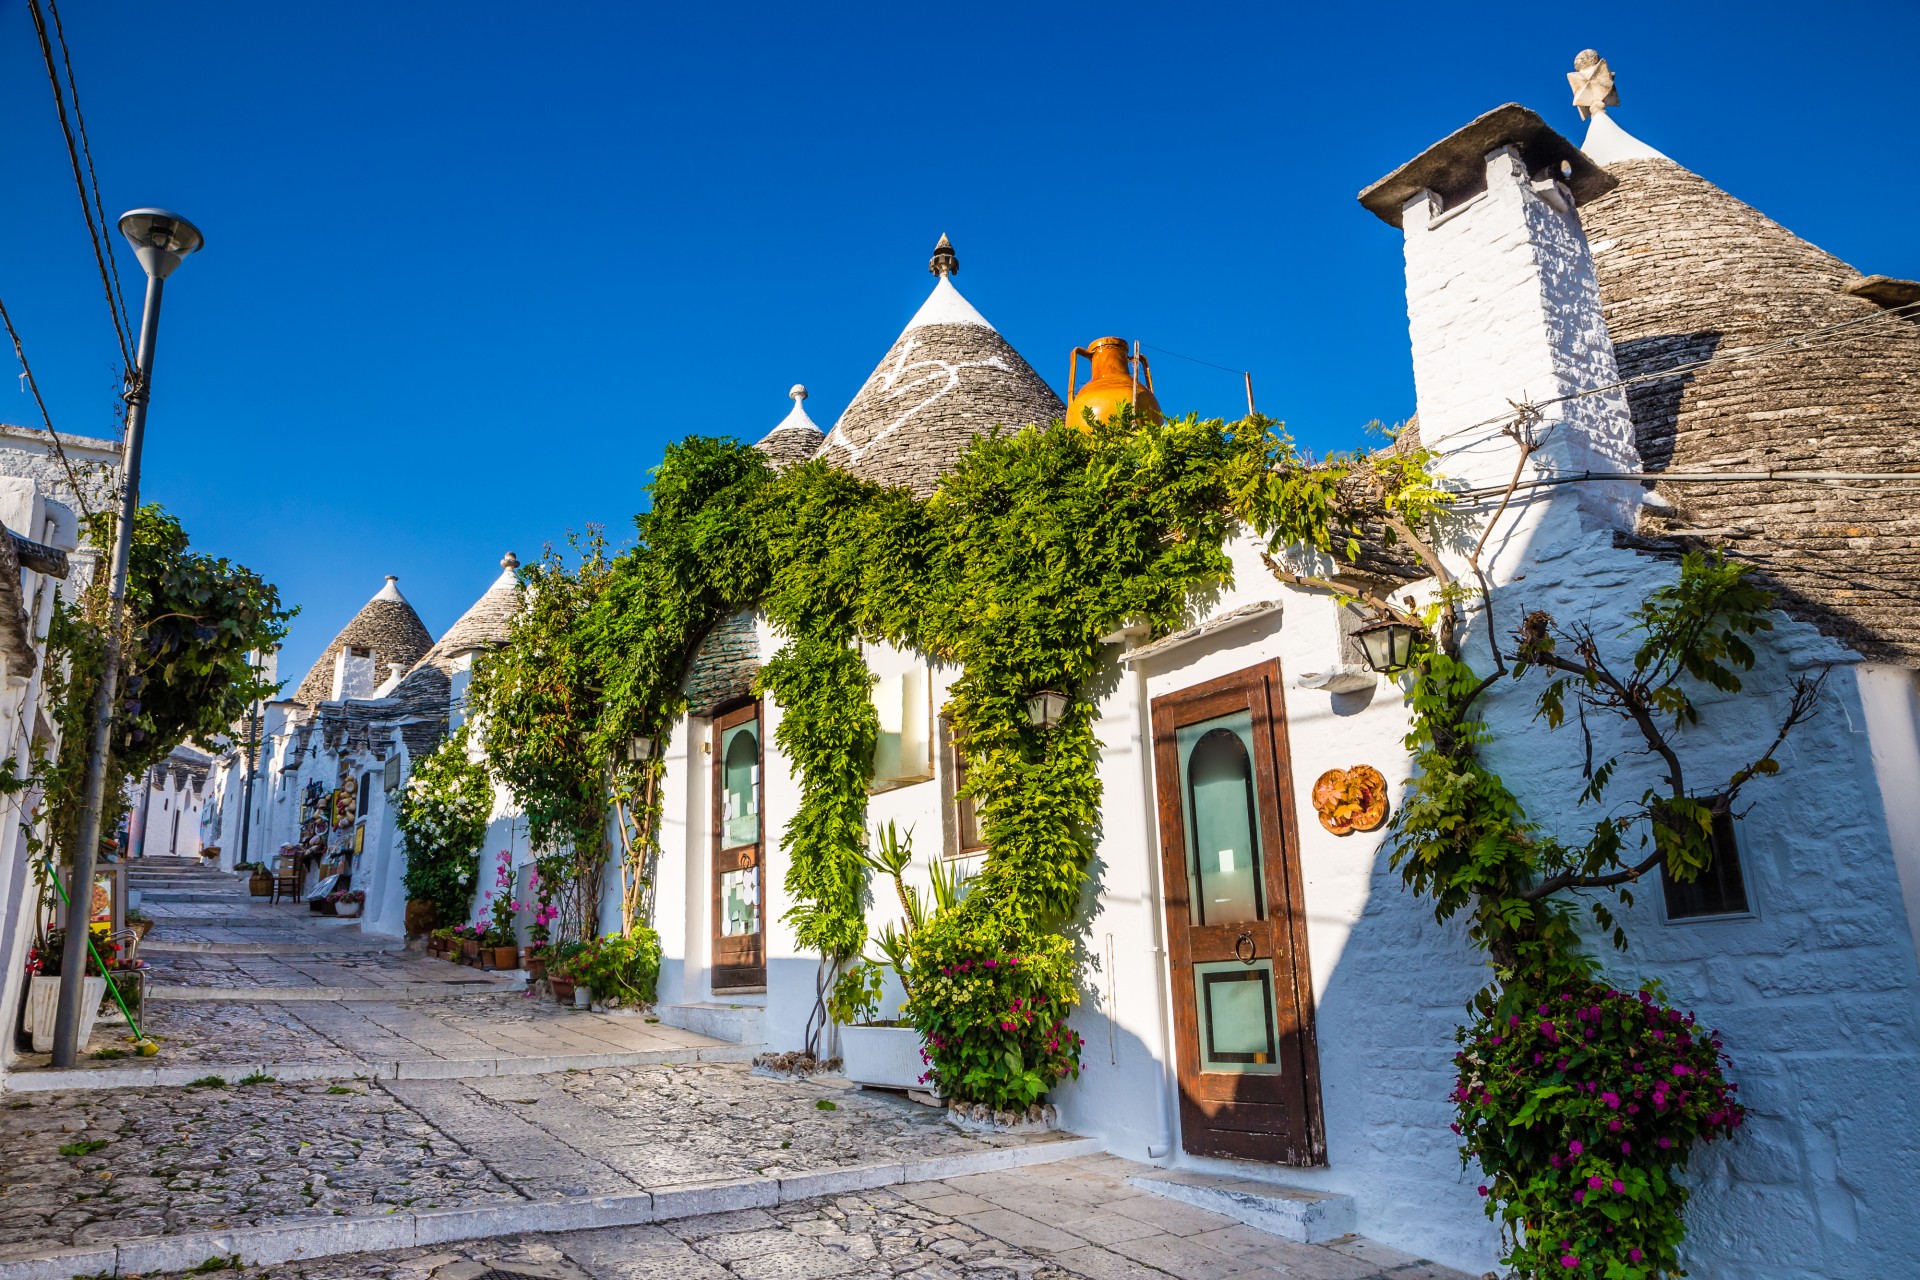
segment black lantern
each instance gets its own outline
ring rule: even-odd
[[[626,753],[628,761],[636,763],[644,762],[650,759],[653,755],[655,744],[654,739],[636,736],[627,743]]]
[[[1056,726],[1062,717],[1069,702],[1065,694],[1051,690],[1043,690],[1028,696],[1027,707],[1031,723],[1038,729],[1049,730]]]
[[[1417,626],[1397,619],[1385,619],[1360,629],[1352,634],[1361,646],[1368,667],[1376,672],[1391,673],[1404,669],[1411,664],[1414,641],[1421,631]]]

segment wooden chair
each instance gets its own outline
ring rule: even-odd
[[[291,899],[298,896],[300,875],[297,855],[283,854],[275,856],[273,867],[273,886],[270,904],[277,904],[283,897]]]

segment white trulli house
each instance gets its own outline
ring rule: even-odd
[[[1689,752],[1731,771],[1779,724],[1793,675],[1831,665],[1818,716],[1794,732],[1782,776],[1750,791],[1709,882],[1647,891],[1623,918],[1634,947],[1611,968],[1623,982],[1657,972],[1674,998],[1723,1031],[1751,1118],[1736,1142],[1706,1149],[1694,1170],[1690,1249],[1696,1276],[1880,1276],[1910,1273],[1920,1240],[1914,1204],[1920,1097],[1920,720],[1915,503],[1867,478],[1839,488],[1804,472],[1880,475],[1920,470],[1920,285],[1857,274],[1622,131],[1592,94],[1586,152],[1517,105],[1483,115],[1367,189],[1362,204],[1401,235],[1421,439],[1460,491],[1505,490],[1517,453],[1499,428],[1529,404],[1542,440],[1487,545],[1494,607],[1508,625],[1532,608],[1618,635],[1628,609],[1674,576],[1677,551],[1714,544],[1759,566],[1782,610],[1743,697],[1716,705]],[[1313,1232],[1352,1230],[1461,1267],[1490,1266],[1498,1244],[1448,1130],[1454,1028],[1486,972],[1457,927],[1441,927],[1387,865],[1387,833],[1334,835],[1308,800],[1325,770],[1370,764],[1398,790],[1409,774],[1401,689],[1359,664],[1349,613],[1330,595],[1277,582],[1251,538],[1234,543],[1235,584],[1174,635],[1114,634],[1099,716],[1105,807],[1085,910],[1090,963],[1076,1024],[1087,1042],[1081,1079],[1056,1091],[1062,1124],[1125,1156],[1306,1190],[1275,1200]],[[773,741],[781,707],[751,695],[753,675],[782,642],[750,611],[717,626],[688,672],[692,708],[668,741],[658,901],[664,1019],[785,1051],[804,1045],[820,968],[784,923],[782,830],[800,802],[795,772]],[[956,288],[946,247],[933,293],[821,444],[801,406],[761,445],[782,464],[816,453],[860,476],[926,493],[977,432],[1058,419],[1060,401]],[[939,714],[957,672],[914,653],[867,647],[883,735],[869,822],[914,828],[921,883],[932,860],[989,858],[955,792],[959,765]],[[1525,795],[1575,796],[1583,763],[1579,735],[1543,736],[1523,687],[1492,695],[1493,764]],[[1242,955],[1209,958],[1196,930],[1237,924]],[[1433,585],[1411,573],[1395,593],[1425,597]],[[869,924],[887,923],[892,897],[879,894]]]

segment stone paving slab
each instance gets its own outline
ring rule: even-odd
[[[1002,1218],[992,1230],[938,1207],[942,1200],[965,1195],[947,1181],[850,1192],[673,1219],[542,1233],[519,1231],[484,1239],[422,1241],[437,1215],[418,1216],[414,1246],[283,1262],[282,1242],[228,1237],[246,1270],[209,1272],[217,1280],[396,1280],[469,1280],[491,1266],[563,1280],[829,1280],[840,1277],[881,1277],[897,1280],[1279,1280],[1469,1280],[1463,1274],[1351,1235],[1326,1246],[1291,1245],[1222,1219],[1191,1237],[1172,1237],[1157,1266],[1080,1237],[1072,1224],[1053,1228],[1047,1243],[1023,1244],[1007,1238],[1023,1229]],[[1092,1173],[1111,1158],[1073,1159],[1010,1170],[996,1179],[1008,1196],[1054,1194],[1062,1174],[1077,1178],[1084,1193],[1124,1195],[1123,1177],[1138,1164]],[[132,1251],[124,1251],[120,1270],[133,1272]],[[26,1274],[10,1274],[0,1265],[2,1280],[27,1280]],[[348,1231],[378,1226],[353,1222]]]
[[[366,1082],[328,1086],[271,1081],[133,1091],[54,1093],[15,1098],[0,1109],[0,1146],[10,1157],[0,1172],[0,1280],[15,1280],[62,1250],[112,1245],[119,1269],[143,1272],[189,1265],[234,1243],[244,1230],[258,1252],[279,1231],[283,1248],[337,1252],[372,1247],[357,1224],[314,1226],[308,1219],[376,1218],[384,1242],[415,1243],[423,1229],[472,1236],[652,1219],[786,1202],[825,1190],[1003,1169],[1087,1153],[1095,1144],[1065,1135],[983,1137],[954,1130],[934,1111],[891,1097],[767,1079],[740,1065],[562,1074],[511,1081]],[[645,1158],[686,1136],[686,1130],[621,1130],[581,1098],[594,1094],[603,1082],[631,1109],[646,1094],[658,1111],[683,1106],[690,1092],[725,1100],[706,1111],[698,1155],[677,1161]],[[458,1213],[459,1220],[420,1217],[431,1209]]]
[[[530,995],[466,995],[417,1001],[183,1002],[150,998],[140,1025],[162,1048],[157,1059],[133,1056],[124,1023],[97,1025],[86,1053],[71,1072],[52,1073],[48,1054],[20,1054],[0,1083],[5,1091],[41,1091],[50,1088],[153,1084],[153,1071],[192,1066],[219,1067],[219,1074],[244,1075],[257,1068],[287,1078],[422,1077],[441,1075],[508,1075],[673,1061],[733,1061],[751,1057],[756,1050],[633,1016],[576,1011]]]

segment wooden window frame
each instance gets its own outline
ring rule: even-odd
[[[768,919],[766,885],[765,725],[760,701],[754,700],[714,714],[711,727],[711,857],[709,941],[711,949],[711,989],[717,993],[765,991],[766,982],[766,943]],[[760,781],[755,842],[729,847],[725,846],[724,793],[725,756],[722,744],[726,730],[751,722],[755,724],[756,767]],[[724,936],[720,931],[724,913],[722,876],[750,865],[756,870],[759,932],[751,935]]]
[[[1758,914],[1739,845],[1734,815],[1729,811],[1718,814],[1714,820],[1710,838],[1712,859],[1701,876],[1684,884],[1672,878],[1664,861],[1660,865],[1661,906],[1665,921],[1670,924],[1691,924],[1705,922],[1752,919]],[[1709,892],[1727,894],[1729,878],[1739,894],[1740,906],[1708,909],[1703,905]]]

